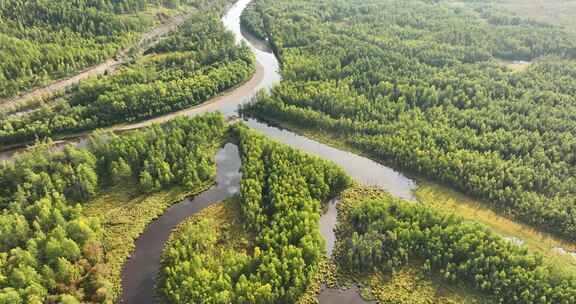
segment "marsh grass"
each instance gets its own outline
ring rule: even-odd
[[[418,188],[415,192],[416,200],[430,205],[438,209],[453,213],[467,220],[474,221],[484,224],[496,233],[507,238],[516,238],[522,240],[524,245],[532,252],[541,253],[545,258],[545,263],[553,269],[553,273],[559,277],[576,277],[576,257],[559,251],[558,247],[570,252],[576,252],[576,243],[566,241],[499,214],[489,208],[489,203],[472,197],[461,192],[413,173],[407,175],[417,179]],[[345,150],[371,159],[382,164],[382,162],[346,142],[345,138],[341,138],[328,132],[323,132],[300,127],[289,123],[266,119],[271,123],[339,149]],[[344,195],[361,196],[376,198],[384,193],[379,190],[363,187],[349,189]],[[347,201],[354,201],[344,199],[339,205],[339,212],[341,212]]]
[[[145,229],[149,223],[163,214],[167,208],[187,197],[196,195],[208,189],[214,182],[210,181],[203,184],[199,184],[191,190],[187,190],[181,187],[174,187],[150,194],[142,193],[135,183],[129,182],[118,184],[103,191],[83,207],[85,214],[99,219],[103,229],[103,245],[105,253],[106,277],[113,285],[114,294],[119,296],[121,289],[121,274],[124,263],[133,251],[135,247],[134,242]]]
[[[446,212],[452,212],[468,220],[482,223],[501,236],[508,238],[512,237],[522,240],[523,244],[532,252],[540,253],[544,256],[547,264],[554,269],[554,273],[560,276],[571,276],[576,277],[576,258],[568,254],[564,254],[558,251],[558,248],[562,248],[567,251],[576,251],[576,244],[559,239],[547,233],[541,232],[528,226],[499,215],[487,207],[486,203],[439,184],[428,181],[419,181],[419,185],[415,194],[418,201],[429,205]]]

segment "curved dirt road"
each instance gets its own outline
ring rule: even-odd
[[[89,77],[101,75],[114,72],[120,65],[126,62],[130,59],[129,53],[133,50],[141,50],[150,47],[160,40],[160,38],[174,30],[188,19],[190,13],[179,15],[173,17],[168,21],[158,26],[143,34],[139,41],[135,44],[121,50],[115,58],[110,58],[99,64],[85,69],[70,77],[57,80],[49,85],[40,88],[34,89],[19,96],[6,99],[0,99],[0,108],[4,109],[8,108],[12,108],[32,99],[37,98],[45,97],[64,89],[81,81]]]

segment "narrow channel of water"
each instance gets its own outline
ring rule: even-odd
[[[237,145],[228,144],[216,154],[217,176],[215,186],[192,199],[187,199],[178,204],[171,207],[159,218],[150,224],[135,243],[135,251],[125,265],[122,274],[122,281],[123,291],[121,303],[134,304],[147,304],[158,303],[155,299],[155,282],[160,266],[160,257],[165,244],[174,228],[188,217],[213,204],[224,200],[238,193],[240,188],[241,172],[240,174],[241,161]]]
[[[338,198],[334,198],[327,203],[327,207],[325,213],[321,216],[320,221],[320,232],[325,240],[326,244],[326,255],[331,258],[336,241],[336,237],[334,232],[337,224],[337,208]]]
[[[372,304],[377,302],[364,300],[360,295],[358,288],[355,286],[348,287],[343,289],[339,288],[328,288],[324,285],[318,297],[319,304]],[[330,259],[332,256],[336,240],[335,230],[337,223],[337,205],[340,199],[336,198],[327,203],[327,207],[325,212],[320,219],[320,232],[326,242],[326,254]]]
[[[228,144],[218,154],[216,160],[218,169],[216,186],[192,199],[188,199],[170,208],[158,219],[149,225],[144,233],[137,239],[135,251],[126,264],[122,274],[123,294],[121,298],[122,303],[131,304],[147,304],[156,303],[154,296],[154,280],[159,268],[160,256],[170,232],[183,220],[209,205],[223,200],[238,192],[240,179],[240,160],[236,146]],[[249,118],[245,123],[249,126],[285,144],[334,162],[340,166],[357,181],[364,184],[377,186],[400,198],[413,199],[412,191],[416,186],[415,182],[396,171],[366,158],[323,144],[308,138]],[[240,16],[251,0],[240,0],[229,9],[222,20],[226,28],[234,33],[237,41],[247,43],[254,53],[259,64],[264,70],[264,78],[251,90],[243,93],[241,98],[227,99],[210,105],[194,113],[194,115],[210,111],[220,111],[227,117],[236,116],[239,105],[250,101],[262,89],[268,91],[281,80],[279,63],[275,56],[265,45],[241,30]],[[339,290],[325,289],[319,296],[320,303],[344,304],[349,303],[367,303],[360,297],[355,289]],[[329,205],[328,212],[322,216],[320,228],[327,241],[327,250],[331,253],[335,242],[334,229],[337,220],[336,201]],[[11,159],[15,151],[0,152],[0,159]],[[83,137],[66,142],[85,146],[86,141]],[[54,149],[59,149],[65,143],[59,143]]]
[[[295,148],[334,162],[345,170],[347,174],[362,184],[378,187],[389,192],[393,195],[397,197],[409,200],[415,199],[412,192],[416,187],[416,183],[412,180],[399,172],[369,159],[350,152],[341,150],[287,130],[272,126],[266,124],[253,119],[248,119],[244,122],[252,128],[257,130],[264,134],[281,142]]]

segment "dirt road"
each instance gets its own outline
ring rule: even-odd
[[[89,77],[100,75],[113,72],[121,65],[130,59],[129,54],[147,49],[152,46],[164,36],[174,30],[188,19],[190,13],[178,15],[171,18],[167,21],[143,34],[140,40],[135,44],[120,51],[115,58],[111,58],[97,65],[93,66],[81,71],[75,75],[70,77],[58,80],[47,86],[35,89],[19,96],[7,99],[0,99],[0,109],[12,108],[32,99],[44,97],[64,89],[81,81]]]

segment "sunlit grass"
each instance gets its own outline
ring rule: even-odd
[[[150,194],[141,193],[135,184],[126,182],[105,190],[85,205],[84,210],[86,215],[99,218],[104,231],[103,246],[105,251],[106,277],[113,284],[114,294],[119,296],[121,288],[121,272],[125,262],[135,248],[134,242],[150,222],[162,215],[168,207],[180,201],[184,198],[202,192],[208,188],[212,182],[199,185],[191,191],[187,191],[180,187],[175,187]]]
[[[172,233],[168,242],[165,246],[166,248],[185,231],[189,231],[185,227],[196,224],[200,219],[207,220],[210,224],[210,228],[216,235],[218,239],[218,246],[239,251],[252,251],[250,244],[252,244],[255,236],[248,232],[244,227],[241,214],[239,198],[236,196],[219,203],[214,204],[203,209],[182,222],[178,226]]]
[[[430,303],[443,304],[472,303],[485,304],[493,302],[483,298],[483,296],[467,288],[448,284],[441,279],[436,278],[432,275],[425,274],[419,265],[413,264],[403,267],[394,273],[382,274],[375,274],[369,277],[369,283],[373,297],[380,303],[415,304],[426,304]]]
[[[538,231],[528,226],[499,215],[487,207],[486,203],[463,194],[447,187],[428,181],[420,181],[419,186],[415,194],[419,201],[448,212],[453,212],[467,220],[479,222],[488,226],[491,230],[500,235],[508,238],[513,237],[522,240],[523,244],[531,251],[540,253],[546,258],[546,262],[556,269],[555,273],[572,275],[576,276],[576,258],[568,254],[559,253],[558,248],[562,248],[568,251],[576,251],[576,244],[561,240],[549,234]]]
[[[419,200],[439,209],[454,213],[468,220],[479,222],[486,225],[496,233],[504,237],[514,237],[522,240],[524,244],[530,251],[541,253],[545,258],[547,264],[554,268],[554,273],[560,276],[566,275],[576,277],[576,257],[560,252],[557,248],[562,248],[569,252],[576,252],[576,243],[571,243],[518,222],[501,215],[490,209],[487,203],[473,198],[446,186],[442,186],[425,178],[419,178],[418,183],[418,188],[415,194]],[[368,154],[346,143],[344,139],[329,133],[300,127],[289,123],[273,121],[277,125],[334,147],[370,158]]]
[[[505,9],[519,16],[531,19],[536,21],[563,26],[572,31],[576,31],[576,1],[572,0],[503,0],[496,2],[497,7]]]
[[[329,263],[321,269],[321,274],[320,278],[324,278],[323,284],[333,287],[356,285],[360,286],[361,295],[365,298],[377,301],[381,303],[414,304],[422,304],[429,303],[446,304],[467,303],[482,304],[493,303],[482,295],[466,286],[450,283],[433,273],[425,273],[419,261],[414,260],[409,264],[404,266],[394,272],[376,272],[368,274],[347,273]],[[346,216],[346,212],[355,205],[365,200],[387,199],[390,195],[377,188],[355,185],[343,192],[338,207],[340,220]],[[339,229],[347,229],[345,226]]]
[[[498,64],[507,68],[512,71],[517,72],[521,72],[526,70],[531,66],[532,62],[524,61],[519,61],[501,60],[497,60]]]

